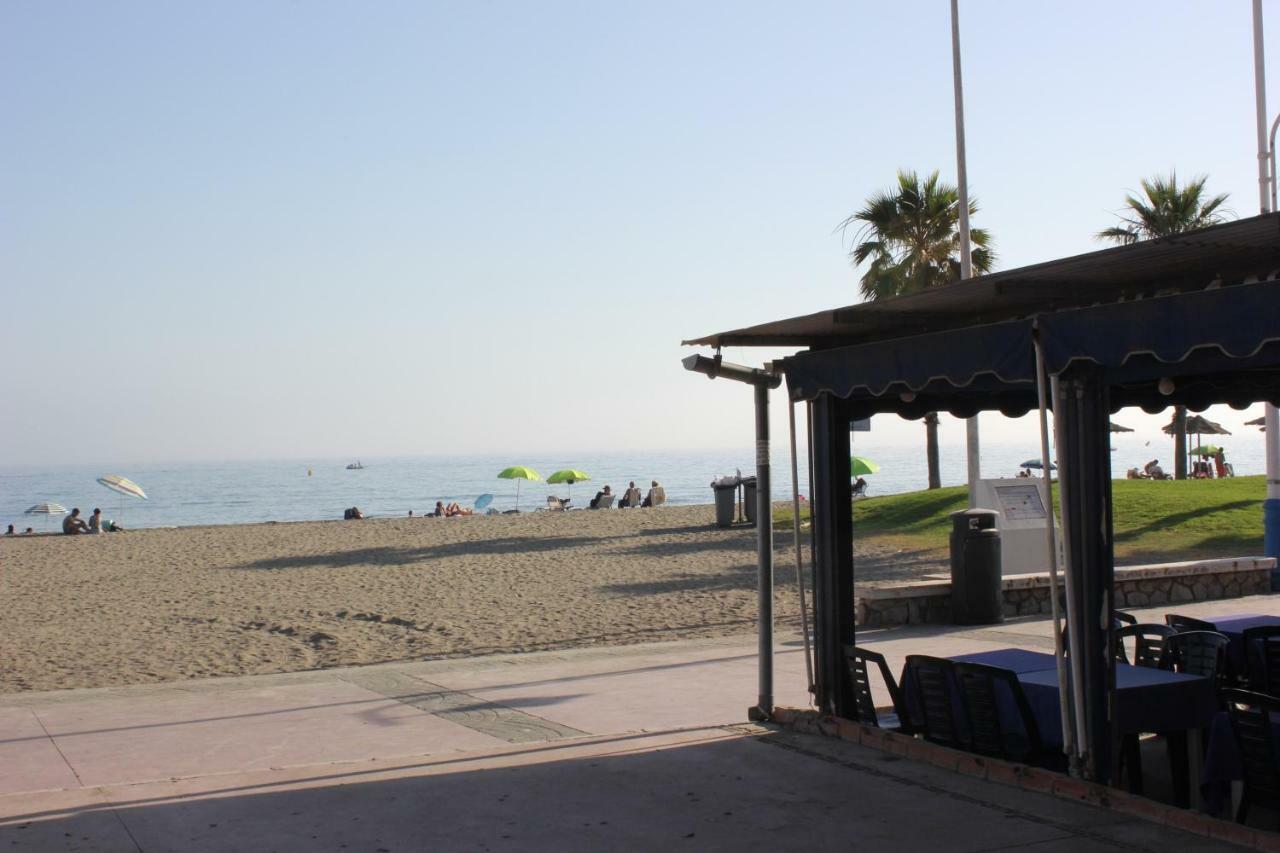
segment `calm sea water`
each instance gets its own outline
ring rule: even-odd
[[[519,459],[491,456],[363,458],[364,470],[346,471],[346,459],[140,465],[122,471],[91,466],[0,468],[0,524],[45,529],[46,518],[23,515],[24,509],[46,500],[79,507],[87,515],[96,506],[128,528],[341,518],[343,509],[355,505],[371,516],[398,516],[428,512],[438,500],[471,506],[480,494],[495,494],[494,508],[516,508],[516,482],[495,479],[497,472],[514,463],[530,466],[545,476],[558,469],[572,467],[589,472],[593,480],[571,487],[535,482],[520,482],[520,509],[529,510],[545,504],[546,495],[572,496],[574,505],[583,507],[606,482],[619,492],[633,479],[645,492],[653,478],[664,484],[670,504],[711,503],[711,479],[740,470],[752,474],[755,455],[750,447],[711,451],[584,455],[579,457],[537,456]],[[855,437],[855,452],[876,461],[883,469],[869,479],[872,495],[918,490],[927,485],[922,436],[919,447],[876,447],[873,435]],[[1121,477],[1126,469],[1156,456],[1171,471],[1171,441],[1126,434],[1114,436],[1113,472]],[[1022,461],[1039,455],[1036,443],[990,443],[983,446],[983,476],[1013,476]],[[1236,435],[1229,440],[1229,458],[1239,475],[1264,473],[1264,450],[1261,435]],[[150,495],[147,501],[121,497],[97,484],[96,477],[116,473],[136,480]],[[941,447],[943,485],[958,485],[965,481],[964,446]],[[774,493],[777,500],[791,495],[790,461],[784,440],[774,445]],[[803,455],[800,464],[800,492],[809,493]]]

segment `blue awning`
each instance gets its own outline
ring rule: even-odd
[[[915,418],[929,411],[944,411],[965,417],[987,409],[1017,416],[1036,407],[1034,336],[1043,342],[1048,372],[1056,376],[1090,363],[1103,368],[1111,393],[1111,407],[1139,406],[1154,412],[1176,403],[1199,411],[1217,402],[1242,407],[1258,401],[1280,402],[1280,281],[1267,281],[1036,315],[1032,318],[803,353],[778,362],[786,374],[791,399],[808,400],[827,393],[849,401],[855,418],[888,411]]]

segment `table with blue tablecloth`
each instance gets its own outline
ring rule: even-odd
[[[1120,736],[1152,732],[1197,732],[1210,723],[1218,707],[1213,679],[1153,668],[1133,666],[1118,662],[1115,667],[1117,728]],[[1058,674],[1054,655],[1013,648],[953,656],[952,661],[977,663],[1009,669],[1015,672],[1045,746],[1060,749],[1062,745],[1062,722]],[[1001,696],[998,689],[997,702],[1002,724],[1018,726],[1018,714],[1011,696]],[[911,673],[904,671],[902,681],[909,712],[913,720],[920,722]],[[1192,749],[1193,761],[1199,756],[1199,739],[1196,735]],[[1194,779],[1199,769],[1191,769]],[[1183,779],[1183,791],[1189,787]],[[957,712],[961,711],[956,697]]]
[[[1242,614],[1219,619],[1206,619],[1214,624],[1216,631],[1227,637],[1230,642],[1227,650],[1228,662],[1232,673],[1247,676],[1251,682],[1261,683],[1260,672],[1261,660],[1260,650],[1247,650],[1244,645],[1243,634],[1246,629],[1258,627],[1280,627],[1280,616],[1260,614]]]

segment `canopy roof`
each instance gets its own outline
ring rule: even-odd
[[[992,274],[903,297],[863,303],[687,340],[684,344],[714,346],[806,346],[814,349],[868,342],[1027,317],[1046,312],[1192,290],[1271,277],[1280,269],[1280,214],[1268,214],[1219,225],[1196,232],[1121,246]]]
[[[1047,373],[1059,375],[1093,365],[1104,371],[1112,410],[1135,405],[1153,413],[1177,403],[1198,411],[1221,402],[1240,408],[1261,400],[1280,404],[1280,324],[1275,321],[1280,300],[1280,214],[1268,214],[1178,236],[1129,245],[985,276],[918,294],[848,307],[705,337],[686,344],[808,346],[810,350],[774,363],[786,374],[792,399],[812,399],[825,392],[851,401],[851,418],[892,411],[911,418],[939,410],[966,417],[987,409],[1018,416],[1037,406],[1035,341],[1042,343]]]

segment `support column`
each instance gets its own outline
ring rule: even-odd
[[[1073,648],[1080,649],[1082,684],[1073,686],[1083,689],[1085,778],[1105,784],[1115,778],[1115,763],[1119,757],[1117,730],[1114,726],[1115,638],[1112,623],[1114,572],[1108,393],[1102,372],[1093,366],[1076,370],[1058,379],[1054,405],[1064,538],[1069,572],[1073,575],[1072,595],[1082,628],[1078,641],[1073,634]]]
[[[820,711],[852,718],[856,712],[853,692],[844,659],[843,645],[855,643],[854,577],[849,418],[844,402],[824,393],[812,404],[814,480],[811,484],[811,508],[814,538],[815,658],[816,699]]]
[[[756,505],[755,512],[757,532],[758,574],[758,681],[759,685],[757,706],[749,711],[749,719],[762,721],[771,719],[774,705],[773,613],[774,585],[773,559],[769,417],[769,385],[761,382],[754,385],[756,449]]]

